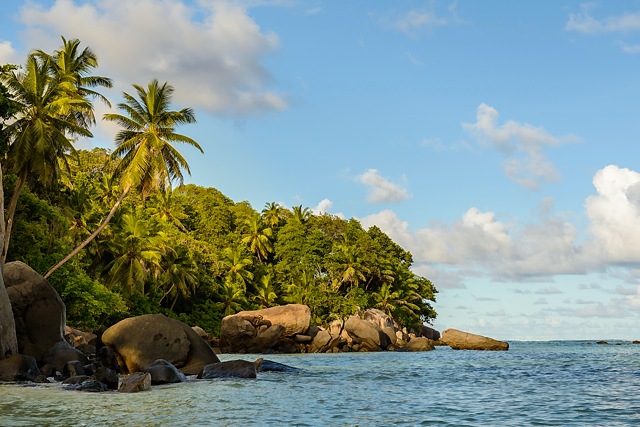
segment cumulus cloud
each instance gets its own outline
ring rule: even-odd
[[[380,175],[377,169],[370,169],[357,177],[358,182],[363,184],[370,190],[366,200],[372,203],[393,203],[403,201],[409,199],[410,196],[407,190],[396,184],[392,183]]]
[[[513,121],[508,121],[502,125],[498,124],[499,114],[497,110],[484,103],[477,108],[476,123],[467,123],[462,126],[483,145],[496,148],[505,156],[504,171],[511,180],[527,188],[534,189],[539,188],[541,182],[551,183],[559,180],[560,175],[553,164],[546,157],[543,152],[543,148],[547,146],[553,146],[577,140],[574,136],[557,137],[550,134],[542,128]]]
[[[271,32],[264,32],[248,14],[246,4],[220,0],[206,0],[189,3],[179,0],[141,0],[133,2],[124,2],[117,0],[89,0],[78,4],[71,0],[56,0],[48,7],[35,2],[27,2],[21,10],[20,19],[26,27],[25,35],[30,46],[50,50],[57,48],[61,42],[59,36],[79,39],[94,50],[99,57],[102,74],[113,78],[119,90],[131,91],[131,83],[144,85],[153,78],[171,83],[176,88],[175,99],[177,103],[207,110],[214,113],[238,117],[282,109],[287,106],[286,96],[268,89],[273,79],[262,63],[264,57],[275,52],[279,46],[278,36]]]
[[[7,41],[0,41],[0,64],[19,64],[23,62],[23,60],[19,59],[14,48],[13,47],[11,42]]]
[[[581,6],[580,12],[570,14],[565,27],[566,31],[572,31],[589,34],[620,32],[626,32],[640,30],[640,12],[627,12],[618,16],[612,16],[601,19],[597,19],[593,17],[591,12],[593,9],[594,5],[590,3],[586,3]]]
[[[470,208],[456,221],[450,223],[432,222],[425,227],[414,230],[393,211],[388,210],[360,219],[364,227],[376,225],[413,254],[417,273],[432,278],[438,287],[442,282],[444,288],[464,287],[465,278],[490,277],[498,281],[552,281],[555,275],[584,274],[604,271],[608,276],[634,285],[638,283],[635,266],[640,265],[640,173],[612,165],[595,172],[593,180],[596,193],[585,200],[585,214],[589,221],[588,229],[581,235],[575,226],[559,215],[555,215],[548,199],[543,200],[537,221],[528,223],[504,222],[493,212]],[[617,287],[613,292],[638,301],[636,288]],[[579,284],[579,290],[603,290],[600,283]],[[548,295],[562,293],[556,286],[539,289],[536,293]]]
[[[326,198],[321,201],[320,201],[316,207],[311,210],[317,215],[328,214],[330,214],[344,219],[345,217],[343,213],[331,213],[330,211],[333,206],[333,202]]]
[[[593,184],[598,194],[587,198],[585,205],[586,213],[590,221],[590,231],[594,238],[593,246],[591,250],[597,253],[604,262],[616,264],[633,263],[640,263],[640,173],[613,165],[610,165],[598,171],[593,178]]]

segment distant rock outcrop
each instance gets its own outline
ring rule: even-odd
[[[473,334],[455,329],[447,329],[442,333],[441,340],[453,349],[460,350],[480,350],[503,351],[508,350],[509,346],[508,342],[499,341],[491,338]]]

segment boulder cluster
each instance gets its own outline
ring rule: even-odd
[[[13,318],[0,320],[0,334],[6,334],[8,329],[14,329],[17,348],[0,348],[0,381],[9,382],[31,381],[36,382],[61,381],[68,390],[99,392],[109,390],[124,392],[145,391],[153,385],[182,382],[189,379],[256,378],[259,372],[270,371],[299,374],[299,369],[260,358],[255,361],[234,360],[221,362],[212,347],[218,347],[222,353],[321,353],[377,351],[431,351],[438,345],[447,345],[454,349],[491,350],[508,350],[508,343],[448,328],[442,334],[426,325],[414,331],[402,327],[391,317],[378,309],[369,309],[345,319],[333,321],[326,327],[311,325],[311,309],[307,305],[292,304],[253,311],[243,311],[222,319],[220,338],[213,339],[203,330],[159,314],[150,314],[125,319],[106,329],[89,334],[66,326],[66,308],[58,294],[44,278],[24,263],[13,262],[5,265],[3,278]],[[8,308],[1,306],[0,315],[6,316]]]
[[[353,351],[383,351],[388,350],[411,351],[424,351],[433,350],[436,342],[440,337],[439,332],[426,326],[415,331],[400,327],[395,320],[380,310],[374,309],[365,310],[361,315],[355,315],[343,320],[337,320],[325,327],[311,325],[311,312],[309,306],[297,304],[290,304],[253,311],[245,311],[225,317],[222,321],[219,341],[214,343],[224,353],[319,353]]]

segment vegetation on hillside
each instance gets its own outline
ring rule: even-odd
[[[40,50],[32,53],[23,67],[2,66],[0,90],[0,148],[6,209],[5,261],[21,260],[48,277],[67,305],[68,323],[93,329],[132,315],[161,312],[216,333],[223,315],[287,303],[298,303],[310,305],[316,325],[352,314],[361,309],[376,307],[390,314],[405,326],[415,326],[433,319],[436,314],[431,305],[437,291],[430,281],[411,272],[412,256],[375,226],[365,230],[356,219],[345,220],[328,214],[316,215],[302,205],[288,209],[275,203],[267,203],[259,212],[246,202],[234,202],[214,188],[182,184],[183,171],[190,171],[175,145],[180,142],[200,148],[196,141],[175,132],[176,126],[196,122],[192,109],[171,110],[171,86],[153,81],[146,87],[134,85],[137,97],[124,93],[124,102],[118,105],[123,114],[110,114],[104,117],[122,126],[113,153],[99,147],[89,152],[73,148],[76,136],[90,137],[90,127],[95,124],[92,100],[105,98],[93,89],[112,85],[110,79],[90,75],[97,66],[97,57],[87,48],[81,51],[77,40],[63,40],[63,46],[50,56]]]

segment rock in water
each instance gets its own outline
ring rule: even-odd
[[[125,393],[132,393],[144,391],[151,389],[151,375],[148,373],[140,372],[136,372],[124,378],[119,388],[118,387],[118,392]]]
[[[413,352],[422,351],[430,351],[435,349],[433,343],[430,339],[423,337],[414,337],[401,349],[404,351],[409,351]]]
[[[504,351],[508,350],[509,346],[508,342],[499,341],[491,338],[473,334],[455,329],[446,329],[442,334],[441,340],[453,349],[460,350],[481,350]]]
[[[150,365],[158,359],[164,359],[180,369],[185,375],[199,375],[203,367],[208,364],[219,362],[219,360],[209,345],[190,327],[182,322],[167,317],[161,314],[149,314],[126,319],[107,329],[102,336],[102,341],[107,345],[113,348],[121,361],[121,368],[129,372],[137,372]]]
[[[302,373],[304,371],[298,368],[287,365],[280,363],[268,360],[262,360],[257,368],[257,372],[276,372],[294,374]]]
[[[187,380],[186,376],[181,372],[171,363],[163,359],[158,359],[148,366],[142,369],[143,372],[148,372],[151,376],[151,384],[154,385],[183,382]]]
[[[260,358],[253,362],[241,360],[232,360],[208,365],[203,368],[202,379],[242,378],[257,378],[257,371],[263,359]]]

